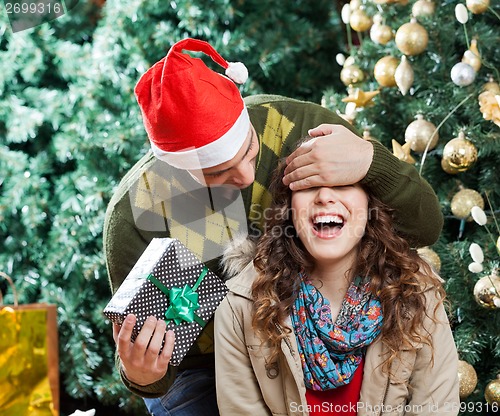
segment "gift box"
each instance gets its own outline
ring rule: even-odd
[[[18,304],[18,295],[13,281],[8,275],[0,271],[0,277],[6,279],[12,289],[14,303],[10,305],[3,305],[3,300],[0,292],[0,416],[19,416],[34,415],[41,416],[59,416],[59,356],[57,318],[57,305],[44,303]]]
[[[205,325],[209,321],[216,309],[229,290],[221,279],[212,272],[188,249],[176,239],[168,238],[154,238],[144,252],[105,308],[103,312],[111,321],[121,325],[128,314],[133,314],[138,318],[132,334],[132,342],[136,338],[146,319],[151,316],[167,321],[167,330],[172,329],[175,334],[175,344],[170,365],[178,366],[199,335]]]

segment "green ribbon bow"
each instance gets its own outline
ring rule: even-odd
[[[149,274],[147,278],[150,281],[159,289],[169,297],[170,305],[166,311],[165,316],[168,321],[173,320],[176,325],[178,325],[184,321],[190,323],[194,321],[198,323],[200,326],[204,327],[207,323],[194,313],[200,307],[198,301],[198,293],[195,292],[208,272],[208,268],[204,267],[195,284],[191,287],[186,284],[183,288],[173,287],[169,289],[165,286],[153,275]]]

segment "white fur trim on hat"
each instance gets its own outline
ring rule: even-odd
[[[160,149],[152,142],[150,142],[152,150],[156,157],[161,160],[176,168],[187,170],[196,170],[208,168],[224,163],[232,159],[239,151],[247,138],[250,125],[250,121],[246,105],[238,118],[231,128],[220,138],[204,146],[197,149],[192,147],[186,150],[175,152],[167,152]]]

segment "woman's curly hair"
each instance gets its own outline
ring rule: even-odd
[[[366,277],[370,282],[370,291],[380,299],[384,319],[381,333],[382,341],[388,349],[389,353],[383,367],[387,369],[402,348],[413,348],[416,342],[431,345],[431,335],[423,328],[423,320],[427,316],[426,307],[425,290],[432,287],[436,290],[437,303],[432,320],[436,322],[435,313],[437,308],[444,299],[445,293],[439,280],[427,263],[420,259],[416,251],[411,249],[407,240],[397,233],[393,225],[392,210],[368,192],[369,216],[364,236],[361,240],[356,264],[353,267],[352,276]],[[270,190],[273,198],[264,231],[257,245],[257,250],[254,262],[258,275],[252,287],[253,307],[252,325],[262,339],[268,341],[271,347],[270,364],[275,362],[279,352],[281,342],[292,330],[286,327],[285,321],[291,311],[300,286],[299,270],[309,270],[313,264],[313,260],[296,234],[291,217],[291,190],[282,183],[285,165],[282,161],[274,174]]]

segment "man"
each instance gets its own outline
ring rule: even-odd
[[[443,223],[438,201],[433,191],[412,166],[398,160],[379,142],[360,139],[341,118],[318,105],[276,96],[254,96],[243,100],[233,80],[244,82],[247,74],[241,64],[229,64],[208,43],[186,38],[172,47],[168,54],[141,77],[135,90],[152,150],[137,163],[123,179],[108,207],[104,230],[104,244],[112,291],[116,290],[153,237],[174,237],[179,239],[216,273],[221,274],[216,258],[237,231],[259,236],[270,201],[268,189],[270,175],[282,154],[288,154],[298,140],[308,134],[316,138],[297,150],[287,159],[288,165],[284,182],[294,190],[315,186],[349,185],[360,181],[394,209],[398,226],[416,246],[431,245],[438,237]],[[150,412],[156,415],[216,415],[213,351],[213,325],[209,323],[178,368],[167,366],[175,340],[172,332],[165,333],[165,322],[149,317],[134,344],[129,340],[136,317],[128,316],[121,328],[114,325],[114,334],[123,382],[133,392],[143,397]],[[210,69],[200,60],[185,54],[183,50],[204,52],[225,69],[229,79]],[[159,355],[163,341],[165,346]]]

